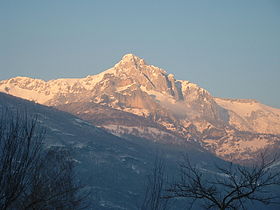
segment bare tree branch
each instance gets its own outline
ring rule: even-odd
[[[279,159],[278,156],[270,157],[265,153],[261,153],[259,156],[258,161],[250,167],[242,166],[234,166],[231,162],[228,167],[215,166],[218,172],[214,178],[210,176],[198,167],[192,165],[187,155],[185,157],[183,163],[179,164],[180,172],[180,178],[167,189],[168,193],[167,199],[180,197],[193,199],[193,203],[198,200],[204,201],[204,207],[208,209],[214,208],[223,209],[246,209],[246,201],[257,201],[267,205],[272,203],[276,204],[279,197],[271,192],[270,186],[271,187],[280,185],[280,171],[273,167]]]
[[[40,128],[36,117],[29,116],[24,112],[17,112],[15,115],[13,111],[3,108],[0,112],[0,200],[0,209],[47,209],[51,208],[60,209],[78,209],[81,205],[82,201],[80,191],[81,187],[75,183],[75,179],[73,171],[74,167],[69,151],[55,149],[49,150],[45,150],[43,146],[43,142],[45,135],[44,129]]]
[[[168,200],[164,199],[163,196],[164,189],[167,181],[167,178],[165,172],[165,162],[163,158],[159,157],[157,153],[152,171],[152,172],[148,178],[148,181],[146,187],[146,191],[145,195],[144,200],[141,207],[142,210],[166,210],[168,207]]]

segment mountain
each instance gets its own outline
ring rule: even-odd
[[[9,95],[0,92],[0,112],[8,110],[15,113],[13,114],[26,113],[30,116],[35,116],[40,124],[46,131],[46,137],[44,141],[45,148],[56,147],[62,147],[67,148],[72,151],[73,157],[76,167],[76,174],[78,179],[86,188],[90,195],[89,200],[90,204],[88,209],[107,210],[112,210],[125,209],[134,210],[138,209],[144,197],[146,188],[147,178],[151,173],[156,154],[164,158],[168,175],[173,176],[177,169],[177,162],[182,159],[182,154],[187,152],[194,164],[198,164],[206,173],[215,173],[214,163],[221,165],[226,165],[227,163],[217,158],[204,150],[199,146],[188,143],[182,146],[158,143],[139,138],[129,139],[124,139],[113,135],[102,129],[98,128],[79,118],[66,112],[60,111],[56,109],[38,104]],[[178,206],[174,205],[173,209],[180,209]]]
[[[270,134],[280,134],[280,123],[279,119],[280,115],[280,109],[273,108],[262,104],[255,100],[229,99],[215,98],[215,101],[222,107],[229,111],[230,120],[230,124],[234,125],[238,129],[243,131],[247,131]],[[242,119],[236,119],[241,118]]]
[[[232,99],[225,99],[213,97],[208,91],[193,83],[182,80],[176,80],[174,74],[168,74],[165,70],[148,64],[142,59],[132,54],[127,54],[113,67],[99,74],[79,79],[60,79],[47,81],[23,77],[17,77],[6,80],[0,81],[0,91],[69,112],[98,126],[106,129],[116,135],[128,138],[135,136],[156,141],[161,141],[179,145],[189,142],[200,145],[223,159],[240,162],[249,160],[254,157],[255,153],[266,148],[278,148],[280,137],[280,110],[266,106],[254,100]]]

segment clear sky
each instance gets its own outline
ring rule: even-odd
[[[25,76],[47,80],[64,77],[68,78],[83,77],[101,72],[113,66],[125,53],[132,53],[145,59],[147,63],[163,68],[169,73],[173,73],[176,79],[188,80],[198,84],[209,91],[215,96],[231,98],[251,98],[256,99],[265,104],[280,108],[280,0],[157,0],[27,0],[0,0],[0,80],[6,79],[16,76]]]

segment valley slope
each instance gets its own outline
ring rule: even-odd
[[[157,143],[139,138],[127,139],[120,138],[109,133],[102,129],[98,128],[83,120],[71,114],[49,107],[38,104],[2,93],[0,93],[0,117],[5,116],[5,112],[16,115],[20,113],[37,118],[38,126],[46,131],[46,135],[43,143],[45,149],[53,147],[67,149],[71,151],[72,157],[75,167],[75,176],[89,194],[87,201],[89,205],[87,209],[106,210],[125,210],[123,209],[135,210],[139,209],[144,198],[148,175],[150,175],[154,166],[154,162],[157,155],[165,161],[166,173],[171,176],[175,176],[177,169],[177,164],[182,158],[182,154],[187,152],[194,164],[198,164],[200,168],[210,174],[215,173],[214,163],[221,165],[227,166],[226,162],[219,159],[197,146],[190,143],[180,146]],[[180,209],[176,204],[170,209]]]

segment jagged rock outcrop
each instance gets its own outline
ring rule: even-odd
[[[232,100],[215,98],[206,90],[188,81],[176,80],[174,74],[168,74],[165,70],[148,64],[142,59],[132,54],[127,54],[114,67],[99,74],[79,79],[60,79],[47,81],[23,77],[18,77],[0,82],[0,91],[50,106],[54,106],[77,115],[92,122],[92,123],[105,128],[118,135],[130,134],[155,140],[168,139],[174,143],[188,141],[195,141],[222,158],[234,160],[250,158],[256,152],[267,147],[273,147],[279,141],[280,129],[280,110],[272,108],[251,100]],[[103,110],[111,110],[112,115],[108,116]],[[92,106],[97,109],[97,104],[99,112],[92,112]],[[126,122],[120,117],[120,115],[126,116]],[[134,121],[144,121],[135,125]],[[141,118],[136,118],[131,115],[137,115]],[[98,123],[94,119],[99,118]],[[81,107],[88,107],[87,110]],[[77,110],[79,106],[81,110]]]

